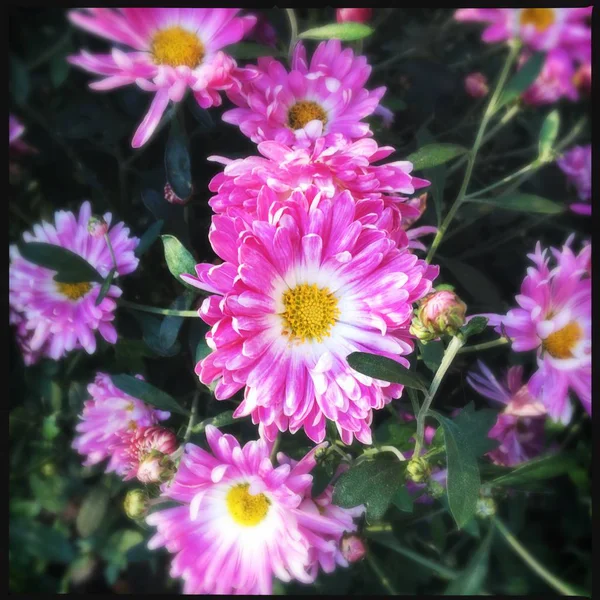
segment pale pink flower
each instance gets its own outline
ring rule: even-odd
[[[580,214],[591,215],[592,210],[591,205],[592,187],[591,183],[592,173],[592,151],[591,144],[583,146],[575,146],[568,150],[557,162],[560,169],[564,172],[568,179],[574,186],[580,199],[585,202],[571,204],[571,210]]]
[[[574,84],[574,70],[572,61],[567,52],[562,49],[556,48],[547,53],[541,73],[530,87],[523,93],[522,98],[524,102],[535,106],[555,103],[563,97],[575,102],[579,96],[577,89]],[[525,53],[520,58],[519,63],[524,65],[529,55]]]

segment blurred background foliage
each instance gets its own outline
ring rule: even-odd
[[[219,121],[222,108],[205,112],[188,101],[183,118],[189,138],[194,195],[188,207],[169,205],[164,199],[164,151],[169,129],[165,126],[141,152],[130,149],[130,138],[151,98],[133,86],[104,95],[88,90],[89,76],[70,67],[64,57],[80,48],[105,50],[105,43],[71,27],[62,8],[11,8],[9,20],[10,108],[26,125],[25,141],[40,152],[21,160],[9,189],[9,241],[13,244],[26,229],[60,209],[75,209],[88,197],[97,213],[110,211],[139,237],[150,230],[140,268],[123,282],[124,298],[166,308],[176,301],[195,308],[202,298],[186,292],[168,271],[158,233],[175,235],[200,260],[215,260],[207,239],[210,218],[208,182],[220,167],[205,160],[210,155],[241,157],[255,153],[255,146],[231,126]],[[136,485],[103,474],[102,468],[82,468],[80,457],[70,447],[88,385],[96,371],[140,373],[188,406],[198,387],[192,368],[203,349],[204,324],[195,320],[172,320],[166,337],[159,317],[121,310],[117,314],[118,343],[113,347],[100,341],[96,354],[74,353],[59,363],[47,360],[26,369],[11,335],[9,376],[10,410],[10,510],[9,585],[12,592],[83,592],[150,593],[179,591],[179,583],[168,578],[168,554],[145,549],[150,528],[127,518],[122,507],[125,492]],[[379,145],[394,145],[398,160],[433,140],[471,146],[485,102],[465,95],[464,75],[479,69],[493,82],[504,60],[501,47],[482,45],[478,31],[454,22],[451,9],[375,9],[376,34],[364,40],[363,48],[373,68],[370,86],[387,85],[383,104],[395,112],[395,123],[387,130],[375,116],[371,123]],[[371,559],[319,579],[314,587],[276,584],[276,593],[357,594],[389,593],[388,585],[404,594],[464,592],[466,584],[492,594],[546,594],[551,590],[497,535],[488,543],[489,522],[477,520],[460,532],[441,500],[429,504],[392,505],[386,516],[387,530],[370,537]],[[472,312],[507,310],[527,268],[525,255],[541,240],[544,245],[561,245],[572,231],[589,237],[591,221],[567,211],[560,216],[494,211],[475,203],[462,208],[436,257],[442,268],[439,283],[453,283]],[[498,500],[500,516],[519,540],[552,572],[591,593],[591,422],[580,415],[569,429],[549,425],[550,440],[571,462],[567,472],[532,486],[507,490]],[[522,109],[514,121],[481,150],[473,185],[483,188],[535,158],[540,127],[550,108]],[[461,184],[461,172],[441,164],[422,173],[432,181],[426,214],[419,224],[436,224],[439,211],[445,212]],[[465,384],[465,374],[476,357],[465,353],[455,361],[435,406],[447,409],[473,401],[480,407],[486,403]],[[559,169],[550,163],[525,183],[521,190],[567,203],[575,199]],[[532,358],[497,348],[486,353],[485,362],[495,371]],[[297,10],[303,29],[334,21],[332,8]],[[590,106],[583,103],[560,103],[561,132],[567,132]],[[206,388],[201,390],[200,420],[233,408],[232,402],[217,403]],[[285,46],[289,35],[283,10],[264,10]],[[255,428],[243,420],[227,429],[245,440],[255,437]],[[385,410],[374,415],[380,443],[392,418]],[[283,438],[282,451],[298,451],[298,436]]]

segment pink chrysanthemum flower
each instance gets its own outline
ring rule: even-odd
[[[251,414],[254,423],[260,423],[260,433],[273,441],[278,430],[295,432],[302,428],[315,443],[324,440],[327,418],[335,422],[343,442],[350,444],[355,436],[362,443],[370,444],[373,409],[380,409],[402,393],[403,386],[375,380],[351,370],[345,358],[354,351],[383,354],[408,367],[405,356],[414,350],[408,332],[413,304],[430,290],[439,268],[428,265],[405,248],[398,248],[383,229],[358,221],[356,204],[348,190],[329,200],[313,187],[305,193],[294,191],[287,202],[273,205],[267,195],[259,197],[258,215],[265,214],[248,227],[242,220],[223,215],[214,216],[210,240],[214,250],[225,261],[222,265],[201,264],[196,267],[197,276],[181,275],[187,283],[220,295],[208,297],[203,304],[199,315],[213,328],[206,338],[213,352],[197,365],[196,372],[206,385],[216,380],[215,397],[223,401],[245,387],[245,398],[235,412],[236,418]]]
[[[221,105],[222,100],[219,92],[232,86],[231,72],[236,62],[221,50],[225,46],[239,42],[254,25],[256,18],[252,16],[237,17],[238,9],[210,8],[96,8],[78,9],[68,14],[72,22],[89,32],[124,46],[125,51],[114,46],[110,54],[91,54],[83,50],[79,56],[68,57],[71,63],[104,78],[89,85],[94,90],[109,90],[134,83],[143,90],[156,93],[148,112],[133,137],[132,145],[135,149],[146,143],[156,128],[169,102],[181,102],[187,89],[191,89],[199,105],[204,108]]]
[[[480,394],[505,406],[496,423],[489,432],[488,437],[499,441],[500,445],[486,455],[496,464],[506,466],[513,466],[532,459],[541,454],[544,448],[544,424],[546,417],[546,409],[543,404],[531,396],[527,384],[523,382],[523,367],[515,366],[508,369],[505,384],[501,384],[483,362],[478,360],[479,372],[473,370],[467,377],[468,383]]]
[[[9,251],[10,256],[9,279],[9,303],[12,310],[20,314],[25,324],[19,326],[20,338],[27,332],[27,346],[31,352],[57,360],[72,350],[82,348],[91,355],[96,349],[96,329],[108,343],[116,343],[117,333],[112,323],[116,306],[115,300],[123,292],[115,285],[111,285],[107,294],[97,307],[95,303],[102,285],[96,282],[60,283],[54,280],[55,272],[32,263],[22,258],[16,245],[11,245]],[[74,252],[88,261],[105,278],[114,265],[105,237],[95,238],[87,231],[91,215],[90,202],[83,202],[77,217],[73,212],[58,211],[55,216],[55,224],[44,222],[33,226],[33,233],[25,232],[23,238],[25,242],[41,242],[59,246]],[[139,260],[133,253],[140,240],[129,236],[129,230],[121,221],[107,232],[115,255],[118,275],[124,275],[136,270]],[[103,216],[107,223],[111,224],[112,214],[107,213]]]
[[[304,45],[299,42],[293,52],[291,71],[287,72],[282,64],[270,57],[259,57],[257,66],[250,66],[240,70],[237,75],[241,82],[241,87],[233,87],[227,91],[228,96],[239,108],[224,112],[223,121],[239,126],[242,133],[256,143],[273,140],[289,146],[298,145],[307,146],[323,134],[340,133],[352,140],[371,135],[369,126],[361,120],[373,113],[385,91],[384,86],[370,92],[364,88],[371,71],[364,56],[355,57],[353,51],[348,48],[342,50],[340,40],[331,40],[318,45],[309,66]]]
[[[550,248],[555,262],[551,269],[547,250],[542,250],[539,241],[533,254],[527,255],[535,265],[528,268],[527,274],[521,286],[521,293],[515,298],[520,307],[511,310],[505,315],[487,315],[500,334],[503,330],[512,341],[513,350],[519,352],[536,350],[538,369],[528,383],[530,394],[542,402],[551,418],[566,424],[571,420],[572,406],[568,399],[568,391],[572,390],[579,398],[586,411],[591,415],[591,279],[589,270],[591,245],[584,245],[576,256],[570,248],[572,235],[561,250]]]
[[[232,160],[215,156],[208,158],[226,165],[224,171],[216,175],[209,184],[209,189],[217,194],[208,202],[216,213],[223,213],[233,207],[246,211],[249,224],[256,218],[258,197],[269,193],[274,201],[287,199],[294,190],[304,191],[315,185],[324,196],[331,197],[344,190],[350,191],[357,204],[357,213],[371,222],[375,214],[389,222],[388,233],[401,245],[406,245],[405,220],[409,219],[416,220],[420,214],[419,208],[397,194],[413,194],[415,190],[426,186],[430,182],[410,175],[413,165],[407,161],[396,161],[384,164],[375,164],[394,152],[393,147],[379,147],[373,139],[363,139],[353,142],[349,141],[340,134],[331,134],[328,141],[323,137],[319,137],[311,149],[293,148],[274,141],[261,142],[257,147],[262,156],[252,156],[244,159]]]
[[[551,104],[564,97],[575,102],[579,97],[578,91],[574,84],[574,70],[572,61],[567,52],[562,49],[558,48],[552,50],[546,55],[544,65],[540,74],[531,86],[523,93],[522,98],[525,103],[536,106],[541,105]],[[520,58],[520,64],[524,64],[529,56],[525,52]]]
[[[273,578],[286,582],[292,579],[311,584],[315,578],[313,547],[334,547],[332,536],[341,536],[349,523],[335,515],[303,510],[302,503],[312,484],[311,470],[316,466],[315,447],[299,463],[274,465],[269,458],[272,444],[262,439],[248,442],[242,448],[233,436],[221,434],[216,428],[207,425],[206,436],[211,452],[187,443],[178,471],[170,484],[163,486],[163,496],[179,502],[181,506],[158,511],[147,517],[147,522],[159,530],[149,543],[151,549],[164,546],[175,555],[171,565],[171,576],[184,579],[184,594],[271,594]]]
[[[519,9],[489,8],[465,8],[456,11],[455,18],[460,21],[471,21],[489,23],[488,27],[483,31],[482,40],[488,43],[500,42],[515,38],[521,39],[525,45],[534,50],[550,50],[560,47],[564,48],[575,58],[582,60],[591,56],[591,25],[589,21],[593,6],[573,8],[523,8]]]
[[[565,174],[571,183],[575,186],[578,196],[585,203],[575,203],[570,206],[571,210],[579,214],[591,215],[592,208],[590,203],[591,199],[592,155],[591,144],[583,146],[575,146],[565,153],[557,162],[558,166]]]
[[[93,383],[89,384],[87,389],[92,398],[86,401],[80,418],[81,422],[76,425],[77,434],[71,446],[86,457],[83,465],[88,466],[97,464],[108,458],[110,459],[106,471],[124,475],[130,471],[129,457],[115,450],[122,444],[122,435],[127,431],[150,426],[170,417],[170,412],[157,410],[147,405],[142,401],[127,394],[114,385],[109,375],[98,372]],[[141,375],[137,375],[137,379],[143,379]]]

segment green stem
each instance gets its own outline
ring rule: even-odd
[[[197,412],[198,403],[200,395],[200,391],[196,391],[194,395],[190,412],[190,415],[186,431],[184,435],[184,444],[188,441],[192,433]]]
[[[478,197],[488,192],[504,185],[528,173],[537,169],[548,161],[543,161],[537,158],[535,160],[513,173],[494,183],[471,194],[465,196],[465,201],[477,202],[479,199]]]
[[[270,455],[270,459],[273,464],[274,462],[280,445],[281,439],[281,435],[278,433],[274,442]]]
[[[555,590],[564,595],[576,596],[581,595],[568,584],[560,580],[547,570],[542,564],[537,561],[499,519],[495,518],[495,523],[496,527],[501,534],[517,555],[519,555],[525,563],[551,587]]]
[[[455,357],[459,349],[464,345],[464,341],[459,336],[454,336],[446,349],[441,363],[437,370],[428,392],[417,416],[417,428],[415,448],[413,456],[419,456],[423,445],[425,421],[429,408],[445,374]]]
[[[443,222],[439,228],[427,256],[426,261],[430,263],[448,228],[464,199],[473,171],[479,149],[489,121],[494,113],[496,105],[508,76],[510,69],[516,58],[520,45],[515,40],[511,45],[511,49],[508,55],[494,91],[485,111],[472,148],[468,156],[468,161],[464,177],[457,197]]]
[[[367,560],[372,569],[378,578],[383,587],[392,595],[398,595],[398,593],[393,586],[386,575],[381,568],[371,552],[367,552]]]
[[[106,242],[110,253],[114,269],[117,270],[117,263],[113,248],[110,239],[107,232],[106,234],[105,232],[104,237]]]
[[[457,353],[461,354],[480,351],[481,350],[485,350],[496,347],[508,344],[511,341],[505,337],[501,337],[497,339],[487,342],[469,346],[459,349]]]
[[[395,454],[401,462],[407,461],[406,460],[406,459],[402,453],[396,448],[392,446],[383,446],[379,447],[379,452],[390,452]]]
[[[285,8],[286,12],[289,21],[290,27],[290,36],[289,53],[289,57],[290,63],[292,58],[294,48],[296,44],[298,37],[298,26],[296,17],[294,9]]]
[[[144,312],[169,316],[190,317],[194,317],[198,318],[198,312],[194,310],[183,310],[167,309],[149,306],[129,301],[120,298],[117,303],[123,307]]]

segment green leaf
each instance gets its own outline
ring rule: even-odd
[[[367,460],[352,467],[340,476],[334,488],[333,503],[344,508],[352,508],[364,504],[366,508],[366,517],[369,524],[382,518],[404,480],[404,469],[397,459],[391,459],[384,457],[377,457],[373,460]]]
[[[66,59],[65,55],[62,53],[53,57],[50,62],[50,77],[52,84],[55,89],[59,88],[67,79],[70,68],[70,66]]]
[[[406,368],[394,360],[386,357],[368,353],[354,352],[347,357],[348,364],[358,372],[376,379],[400,384],[426,392],[427,388],[420,376]]]
[[[462,261],[439,257],[444,266],[450,270],[457,281],[465,291],[466,290],[476,303],[492,308],[502,306],[502,300],[499,292],[496,286],[489,277],[479,270]]]
[[[60,432],[60,428],[57,426],[56,421],[57,415],[53,414],[44,418],[42,429],[42,434],[44,438],[48,440],[52,440],[58,436]]]
[[[146,403],[162,410],[178,413],[187,416],[189,415],[188,411],[181,407],[177,401],[168,394],[146,382],[129,375],[123,374],[111,376],[113,384],[120,389],[131,396],[142,400]]]
[[[541,128],[538,147],[539,149],[539,159],[543,161],[550,159],[552,155],[553,146],[557,138],[560,125],[560,115],[557,109],[548,114],[543,123]]]
[[[166,177],[174,192],[179,198],[184,199],[188,198],[192,193],[192,181],[190,159],[187,141],[185,133],[181,128],[177,119],[173,118],[164,156]]]
[[[159,332],[159,341],[161,345],[166,348],[170,348],[176,342],[179,332],[184,321],[184,317],[170,316],[166,316],[162,321]],[[192,303],[195,295],[190,291],[187,291],[181,295],[170,305],[169,309],[180,310],[188,310]]]
[[[233,415],[234,411],[230,410],[219,414],[214,417],[208,418],[194,426],[192,430],[194,434],[195,433],[202,433],[205,429],[207,425],[211,425],[219,428],[224,426],[229,425],[237,421],[239,419],[234,419]]]
[[[96,531],[103,521],[107,510],[110,497],[106,488],[100,485],[91,489],[86,496],[83,501],[76,519],[76,527],[78,532],[81,537],[88,537]]]
[[[513,76],[508,82],[493,111],[496,111],[506,104],[516,99],[534,83],[541,71],[543,67],[545,59],[545,53],[541,52],[537,52],[530,57],[527,61]]]
[[[27,554],[52,563],[68,564],[75,558],[75,550],[65,533],[47,525],[35,521],[20,519],[12,519],[10,524],[9,531],[11,549],[21,551]]]
[[[174,356],[179,353],[181,346],[177,341],[172,346],[168,347],[163,346],[160,340],[160,330],[162,323],[162,319],[158,316],[146,314],[139,311],[130,310],[130,312],[138,322],[142,330],[144,341],[152,352],[161,356],[167,357]]]
[[[476,459],[471,449],[471,441],[454,422],[434,411],[428,413],[437,420],[443,428],[447,459],[447,491],[450,510],[459,528],[461,528],[472,518],[475,513],[480,486],[480,477]]]
[[[416,421],[411,421],[404,423],[398,422],[392,419],[388,419],[374,431],[374,437],[377,445],[390,445],[398,448],[402,451],[414,447],[414,440],[411,441],[416,432]]]
[[[54,278],[55,281],[65,283],[96,282],[103,283],[103,278],[100,274],[90,263],[80,256],[69,250],[52,244],[37,242],[20,242],[17,246],[22,257],[35,264],[57,272]]]
[[[470,451],[476,458],[483,455],[497,447],[498,441],[488,438],[488,433],[495,423],[497,419],[497,411],[485,408],[475,411],[473,402],[469,402],[452,421],[460,429],[461,433],[469,442]]]
[[[482,332],[486,329],[488,323],[488,319],[486,317],[478,316],[474,317],[460,329],[460,333],[465,342],[470,336],[476,335]]]
[[[144,234],[141,236],[140,241],[134,252],[135,256],[139,258],[145,253],[158,238],[164,224],[164,220],[160,219],[148,227]]]
[[[19,58],[11,54],[9,63],[10,69],[10,81],[9,90],[12,97],[16,104],[20,106],[24,105],[27,101],[30,91],[30,81],[29,74],[25,65]]]
[[[319,40],[338,39],[342,41],[353,41],[362,39],[372,34],[375,31],[367,25],[355,22],[346,22],[344,23],[333,23],[320,27],[311,29],[304,32],[299,35],[299,39],[312,39]]]
[[[479,595],[487,574],[489,559],[489,553],[493,536],[494,528],[491,524],[483,542],[473,555],[466,567],[457,578],[450,582],[444,593],[446,595]]]
[[[537,195],[524,193],[515,193],[488,199],[469,199],[469,202],[474,202],[491,206],[495,208],[512,211],[539,214],[557,214],[565,212],[565,206]]]
[[[38,502],[30,500],[26,500],[15,498],[11,498],[9,504],[9,511],[11,516],[18,517],[23,517],[27,519],[35,519],[39,514],[41,510],[41,506]]]
[[[332,478],[331,474],[327,470],[323,465],[316,464],[318,465],[311,471],[313,477],[313,481],[312,485],[311,492],[312,497],[316,497],[323,493],[329,484]]]
[[[459,145],[446,143],[432,143],[424,146],[410,155],[405,159],[413,163],[413,168],[417,170],[434,167],[445,163],[466,153],[467,149]]]
[[[113,280],[117,272],[115,268],[112,268],[108,275],[102,284],[101,288],[95,303],[95,307],[99,305],[105,297],[109,291]]]
[[[562,475],[569,472],[576,467],[574,460],[568,456],[557,454],[540,457],[527,462],[522,463],[507,473],[493,479],[488,483],[495,487],[506,487],[517,486],[534,481],[538,481],[548,479]]]
[[[392,498],[392,502],[400,511],[405,512],[412,513],[414,508],[413,504],[413,500],[407,490],[405,486],[401,486]]]
[[[251,42],[239,42],[241,43],[234,44],[227,47],[227,53],[236,59],[244,59],[248,60],[266,56],[281,56],[281,52],[276,48]]]
[[[445,350],[443,342],[439,341],[431,341],[425,344],[419,341],[418,342],[419,350],[423,361],[429,370],[435,373],[441,364]]]
[[[180,284],[184,285],[190,289],[197,290],[195,287],[188,284],[181,279],[180,274],[187,274],[195,275],[196,271],[195,269],[197,262],[192,255],[181,243],[177,238],[171,235],[162,235],[161,238],[163,243],[165,259],[170,272]]]
[[[201,108],[191,93],[187,99],[187,105],[199,125],[199,127],[194,131],[194,135],[200,131],[205,133],[215,128],[215,124],[208,109]],[[228,46],[228,53],[231,48],[234,46]]]
[[[34,497],[40,503],[41,507],[51,513],[58,514],[63,510],[67,502],[67,485],[65,479],[56,475],[48,477],[42,477],[33,472],[29,478],[29,483]]]
[[[137,373],[143,373],[145,369],[143,358],[150,358],[156,356],[143,340],[130,340],[121,338],[114,347],[116,368],[126,371]]]

